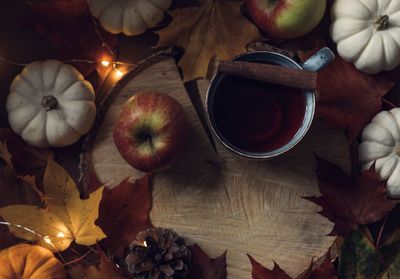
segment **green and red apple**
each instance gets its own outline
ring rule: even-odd
[[[165,170],[174,164],[179,158],[184,148],[188,120],[183,108],[178,101],[168,95],[155,92],[142,92],[135,95],[127,101],[124,105],[114,126],[113,134],[114,142],[118,150],[125,161],[136,169],[146,172],[155,172]]]
[[[289,39],[300,37],[308,33],[316,27],[323,18],[326,8],[326,0],[246,0],[246,6],[252,19],[258,27],[275,37]]]

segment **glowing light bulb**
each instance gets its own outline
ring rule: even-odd
[[[145,248],[146,246],[147,248],[147,242],[145,240],[143,244]]]
[[[102,60],[101,63],[104,67],[108,67],[110,65],[110,61],[106,60]]]
[[[57,235],[58,238],[64,238],[65,236],[66,235],[62,232],[59,232]]]
[[[49,236],[46,236],[43,238],[46,243],[48,244],[52,244],[52,242]]]
[[[118,78],[120,78],[125,74],[123,72],[118,69],[115,69],[115,73]]]

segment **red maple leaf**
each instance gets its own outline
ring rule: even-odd
[[[110,190],[104,190],[102,198],[99,207],[99,217],[95,224],[99,225],[108,237],[102,242],[108,251],[121,259],[124,259],[124,250],[128,247],[131,242],[135,240],[138,233],[149,228],[153,227],[150,221],[149,214],[151,206],[152,197],[149,185],[149,176],[146,176],[132,183],[127,179],[123,181],[120,185]]]
[[[319,264],[312,263],[306,272],[299,276],[298,279],[338,279],[337,272],[330,259],[330,256],[327,255]],[[255,259],[248,255],[252,266],[252,279],[293,279],[285,271],[280,268],[278,264],[274,263],[274,266],[272,270],[267,269],[255,260]]]
[[[338,279],[337,272],[331,261],[329,256],[327,256],[323,262],[313,270],[309,276],[310,277],[298,278],[301,279]]]
[[[397,79],[394,76],[394,72],[390,73],[383,73],[376,75],[368,75],[357,70],[353,65],[346,62],[337,54],[336,59],[326,68],[319,73],[317,85],[317,90],[319,94],[319,98],[317,106],[317,113],[326,119],[332,126],[340,128],[345,128],[350,141],[354,140],[369,121],[381,110],[382,104],[382,98],[395,84]],[[303,61],[312,55],[319,49],[327,45],[322,39],[316,48],[308,52],[299,54]]]
[[[98,28],[99,34],[97,32],[86,0],[30,0],[26,2],[32,7],[32,13],[28,21],[28,25],[32,26],[36,31],[40,35],[51,42],[57,51],[58,58],[63,60],[78,59],[82,59],[94,61],[98,61],[107,53],[109,57],[108,49],[104,47],[103,43],[100,36],[104,39],[104,41],[114,52],[117,41],[117,36],[104,31],[99,25]],[[89,76],[96,68],[98,64],[77,63],[73,63],[81,72],[85,77]]]
[[[318,197],[306,197],[305,199],[310,200],[323,208],[319,213],[334,223],[334,226],[330,235],[339,235],[343,236],[357,228],[360,225],[368,224],[376,221],[380,219],[394,208],[399,201],[388,199],[386,193],[386,182],[382,181],[373,168],[353,177],[349,177],[340,167],[317,157],[317,175],[322,196]]]
[[[192,267],[191,271],[186,278],[197,279],[225,279],[227,275],[226,264],[226,252],[220,256],[214,259],[209,258],[205,252],[197,245],[194,245],[190,247],[192,254]]]
[[[253,258],[249,255],[247,256],[249,257],[252,267],[252,278],[255,279],[292,279],[285,271],[280,268],[278,264],[274,263],[274,266],[272,270],[270,270],[266,268],[259,263]]]
[[[336,52],[336,59],[327,67],[320,71],[317,84],[317,89],[319,96],[317,107],[317,113],[323,117],[333,126],[339,128],[344,128],[350,141],[355,139],[366,125],[382,108],[382,98],[396,83],[399,77],[400,67],[390,72],[385,72],[375,75],[369,75],[357,70],[352,64],[345,62]],[[323,47],[327,46],[336,51],[336,46],[329,36],[330,32],[329,30],[331,23],[330,10],[334,1],[329,0],[324,18],[316,29],[308,35],[299,39],[303,44],[311,42],[314,44],[314,48],[308,51],[297,53],[303,62]]]
[[[127,179],[122,182],[116,187],[110,190],[104,190],[101,202],[99,208],[99,217],[95,224],[100,226],[107,236],[101,243],[104,248],[113,255],[117,261],[124,261],[125,253],[130,243],[135,240],[139,232],[152,227],[149,216],[152,200],[152,196],[149,184],[150,180],[149,174],[143,178],[139,179],[132,183]],[[202,249],[196,245],[190,247],[192,254],[192,269],[188,278],[197,279],[222,279],[226,278],[226,253],[214,259],[210,259]]]

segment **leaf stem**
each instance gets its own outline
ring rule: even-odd
[[[382,223],[378,236],[376,243],[376,247],[379,247],[380,245],[380,243],[383,233],[385,227],[388,219],[388,214],[386,214]]]
[[[384,96],[382,99],[382,102],[392,108],[394,108],[397,106],[386,98]]]
[[[79,262],[85,258],[91,253],[92,253],[92,250],[88,250],[85,254],[78,258],[76,258],[73,260],[69,262],[64,263],[61,265],[65,266],[74,264]]]

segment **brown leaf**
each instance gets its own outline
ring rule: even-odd
[[[47,165],[47,159],[53,157],[53,153],[46,149],[41,149],[33,147],[24,142],[21,138],[9,129],[0,129],[0,144],[4,144],[6,148],[0,148],[0,158],[7,162],[8,161],[9,166],[15,171],[16,175],[20,175],[23,176],[28,175],[35,176],[39,179],[42,178]]]
[[[321,262],[317,264],[311,263],[309,270],[299,277],[298,279],[338,279],[337,272],[333,264],[332,263],[329,253],[322,259],[321,258]]]
[[[326,256],[320,264],[316,265],[313,262],[305,273],[298,277],[298,279],[338,279],[336,270],[331,261],[329,256]],[[274,263],[273,270],[269,270],[256,261],[255,259],[248,255],[249,258],[252,265],[252,279],[292,279],[285,271],[280,268],[278,264]]]
[[[27,175],[28,176],[25,176],[19,177],[23,185],[30,188],[39,198],[42,205],[43,204],[44,205],[49,198],[45,196],[45,194],[38,188],[35,177]]]
[[[58,53],[58,58],[63,59],[86,59],[95,61],[99,61],[105,54],[109,55],[101,40],[96,32],[93,22],[92,16],[89,10],[86,0],[30,0],[26,2],[31,6],[33,12],[28,22],[37,32],[46,39],[52,42]],[[117,42],[117,36],[111,34],[106,32],[99,26],[97,27],[104,40],[113,50]],[[75,63],[74,66],[76,66],[84,76],[89,76],[96,68],[97,64]]]
[[[319,186],[322,196],[318,197],[306,197],[306,199],[311,201],[322,207],[321,215],[327,218],[335,224],[330,235],[345,235],[355,229],[360,225],[372,223],[380,219],[394,208],[398,201],[388,199],[386,195],[386,182],[382,182],[376,172],[372,169],[365,171],[361,174],[351,178],[339,167],[322,159],[317,157],[318,166],[317,171]]]
[[[24,184],[21,179],[18,179],[8,165],[7,165],[1,169],[0,176],[0,207],[8,206],[9,205],[19,203],[40,204],[40,200],[30,186]],[[0,217],[0,249],[5,249],[22,241],[18,239],[10,232],[9,227],[5,222],[5,220]]]
[[[29,179],[25,177],[21,178],[16,176],[15,175],[8,165],[1,170],[0,175],[0,207],[2,207],[14,204],[19,204],[23,203],[25,204],[40,205],[41,203],[40,198],[30,184],[26,183],[23,179]]]
[[[319,266],[315,269],[309,277],[306,277],[309,279],[338,279],[337,272],[330,259],[328,258],[330,257],[326,257],[325,261]],[[302,279],[306,279],[307,278],[302,278]]]
[[[77,265],[72,267],[68,271],[69,279],[120,279],[124,278],[119,270],[113,262],[109,259],[107,257],[101,249],[98,249],[99,254],[100,258],[100,264],[98,267],[94,266],[86,266],[82,264]]]
[[[287,273],[280,268],[278,264],[274,263],[273,271],[266,268],[259,263],[253,258],[249,255],[247,256],[249,257],[252,267],[252,278],[255,279],[292,279]]]
[[[213,259],[209,258],[205,252],[197,245],[194,245],[190,247],[192,254],[192,268],[189,274],[188,273],[188,278],[195,279],[225,279],[227,275],[226,264],[226,252],[218,257]]]
[[[377,75],[370,75],[360,72],[351,64],[344,61],[336,52],[336,58],[331,65],[326,68],[319,73],[317,88],[320,96],[317,107],[317,113],[326,119],[333,126],[339,128],[344,128],[350,141],[353,141],[373,116],[381,110],[382,102],[382,97],[394,86],[398,79],[398,73],[399,69],[389,72],[383,72]],[[323,47],[327,46],[334,50],[336,46],[329,35],[331,7],[334,1],[329,0],[326,14],[319,27],[311,35],[312,39],[307,36],[300,40],[314,42],[314,48],[308,51],[298,53],[303,62]]]
[[[357,70],[353,65],[346,62],[336,53],[336,59],[326,68],[322,70],[319,74],[317,85],[317,90],[320,95],[317,107],[317,113],[326,119],[332,126],[346,129],[349,140],[352,141],[358,136],[363,128],[371,119],[377,113],[381,110],[382,102],[382,98],[395,84],[398,78],[394,72],[390,73],[386,72],[376,75],[368,75]],[[321,48],[329,44],[325,40],[320,39],[319,43],[313,50],[303,53],[298,53],[303,61],[315,53]]]
[[[101,202],[100,203],[99,218],[96,222],[102,229],[108,237],[101,242],[105,248],[121,260],[124,260],[124,249],[128,247],[131,242],[135,240],[139,232],[148,228],[153,227],[150,221],[149,216],[151,205],[152,197],[149,185],[149,176],[145,176],[131,184],[127,178],[120,185],[113,189],[109,190],[104,190]]]
[[[37,184],[37,180],[35,176],[29,175],[19,175],[15,167],[13,162],[16,161],[6,145],[0,142],[0,158],[4,160],[6,166],[3,171],[9,182],[4,182],[2,187],[0,185],[0,190],[7,192],[7,202],[20,203],[23,197],[27,198],[26,203],[32,203],[32,199],[36,204],[37,196],[44,205],[46,198],[42,191],[38,188]],[[9,198],[13,196],[10,192],[17,196],[17,198]],[[33,191],[29,191],[28,187],[29,188]],[[41,175],[41,173],[38,174]]]
[[[241,15],[240,8],[244,1],[216,0],[204,0],[201,6],[173,10],[170,14],[173,19],[172,23],[164,29],[158,32],[160,37],[157,47],[160,47],[173,45],[185,48],[185,52],[178,65],[183,68],[184,81],[194,80],[193,79],[206,77],[210,61],[216,57],[220,60],[226,60],[244,52],[246,45],[250,42],[257,40],[260,36],[256,27]]]

